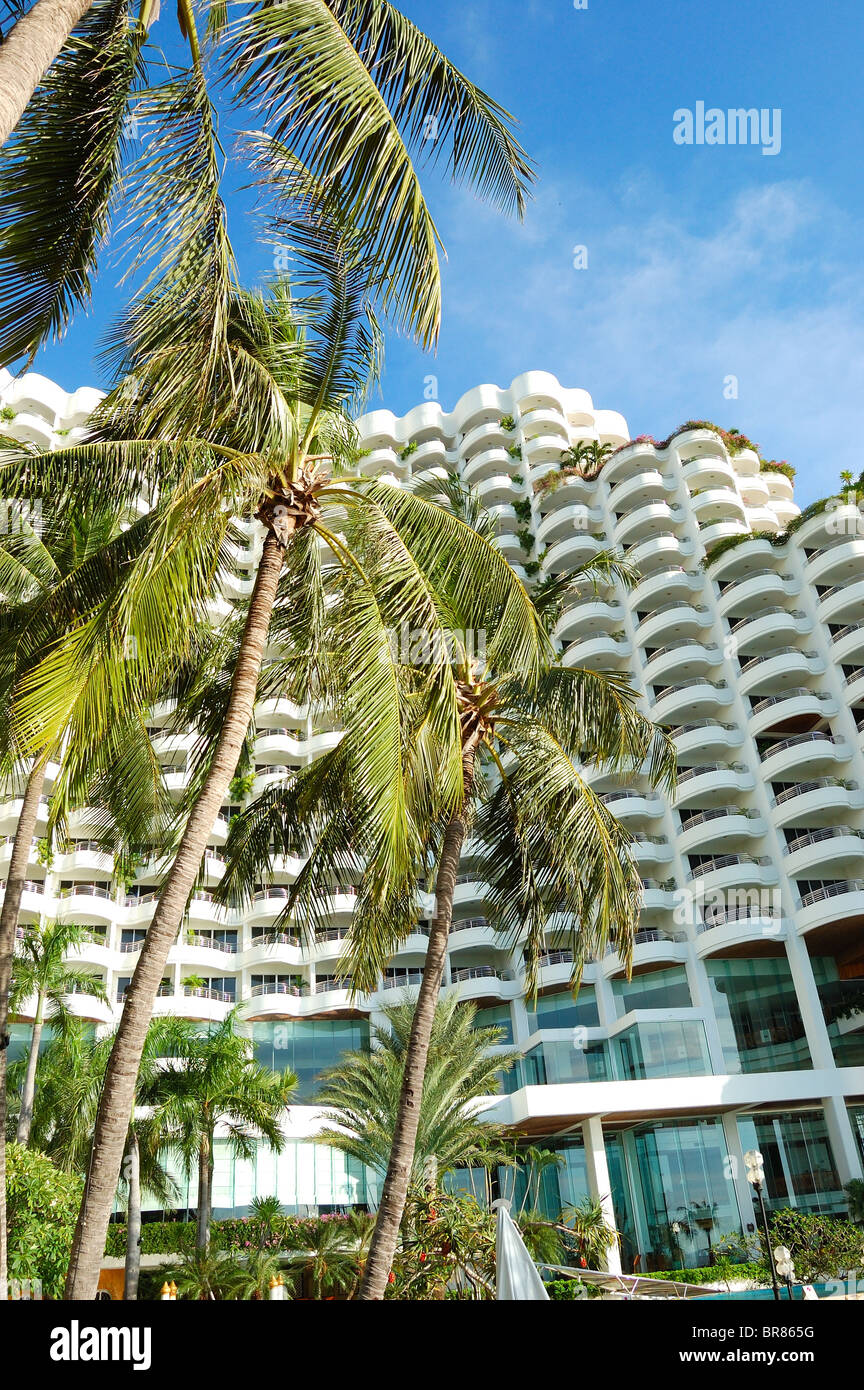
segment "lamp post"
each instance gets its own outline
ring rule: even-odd
[[[784,1279],[786,1283],[789,1301],[793,1301],[794,1264],[789,1249],[784,1246],[777,1246],[773,1252],[777,1273]]]
[[[764,1173],[764,1165],[762,1153],[757,1150],[751,1150],[744,1154],[747,1180],[756,1192],[765,1240],[766,1249],[771,1272],[774,1301],[780,1301],[780,1295],[773,1251],[771,1245],[767,1216],[763,1195]]]
[[[286,1299],[287,1293],[282,1275],[279,1273],[272,1276],[269,1282],[269,1296],[271,1300],[282,1301]]]

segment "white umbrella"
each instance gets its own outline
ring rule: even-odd
[[[549,1296],[536,1267],[509,1212],[509,1203],[502,1198],[493,1203],[493,1209],[497,1209],[496,1256],[496,1299],[501,1300],[520,1300],[549,1301]]]

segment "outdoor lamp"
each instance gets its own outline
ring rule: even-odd
[[[794,1264],[789,1249],[782,1245],[775,1248],[773,1252],[774,1260],[778,1274],[786,1281],[788,1296],[791,1302],[793,1299],[792,1286],[794,1279]]]
[[[269,1283],[269,1295],[271,1300],[284,1301],[286,1297],[286,1290],[281,1273],[271,1276]]]
[[[773,1293],[775,1301],[780,1301],[780,1295],[774,1253],[772,1249],[763,1194],[764,1175],[764,1162],[762,1153],[757,1150],[749,1150],[744,1155],[747,1180],[755,1191],[759,1206],[772,1280]]]

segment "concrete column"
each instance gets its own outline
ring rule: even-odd
[[[836,1167],[843,1187],[853,1180],[864,1180],[864,1168],[862,1164],[861,1153],[844,1099],[840,1096],[832,1096],[822,1099],[828,1133]]]
[[[592,1198],[601,1200],[605,1218],[610,1227],[617,1229],[617,1222],[611,1192],[611,1186],[601,1118],[595,1115],[582,1123],[589,1191]],[[622,1272],[619,1247],[617,1243],[608,1250],[605,1266],[609,1273],[618,1274]]]
[[[757,1221],[753,1199],[753,1190],[747,1180],[744,1153],[735,1112],[726,1112],[721,1117],[728,1157],[728,1178],[734,1187],[736,1199],[744,1234],[748,1225],[756,1225]]]
[[[807,949],[803,941],[790,926],[785,946],[797,998],[813,1063],[815,1069],[835,1069],[835,1064],[823,1012]]]

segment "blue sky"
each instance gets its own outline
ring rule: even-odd
[[[761,444],[764,457],[786,458],[798,468],[798,500],[803,504],[832,487],[841,468],[861,471],[861,403],[864,398],[864,326],[861,283],[862,11],[860,0],[723,0],[591,0],[580,10],[569,0],[405,0],[401,6],[462,69],[518,116],[522,141],[538,165],[538,185],[524,224],[510,223],[430,172],[424,185],[446,246],[443,331],[434,359],[390,334],[379,402],[401,414],[423,398],[425,378],[434,374],[446,410],[468,387],[487,380],[503,386],[529,367],[550,370],[566,385],[586,388],[598,406],[622,411],[633,434],[665,435],[689,416],[740,428]],[[753,146],[680,146],[673,141],[673,113],[702,101],[708,107],[781,109],[782,146],[774,157]],[[76,322],[63,343],[44,349],[34,367],[67,386],[107,384],[95,356],[99,337],[122,301],[110,266],[98,278],[91,315]],[[271,256],[256,246],[244,199],[229,203],[233,237],[248,281],[259,280]],[[587,268],[574,269],[574,247],[587,247]],[[168,18],[157,38],[173,52]],[[737,378],[737,400],[723,395],[730,377]]]

